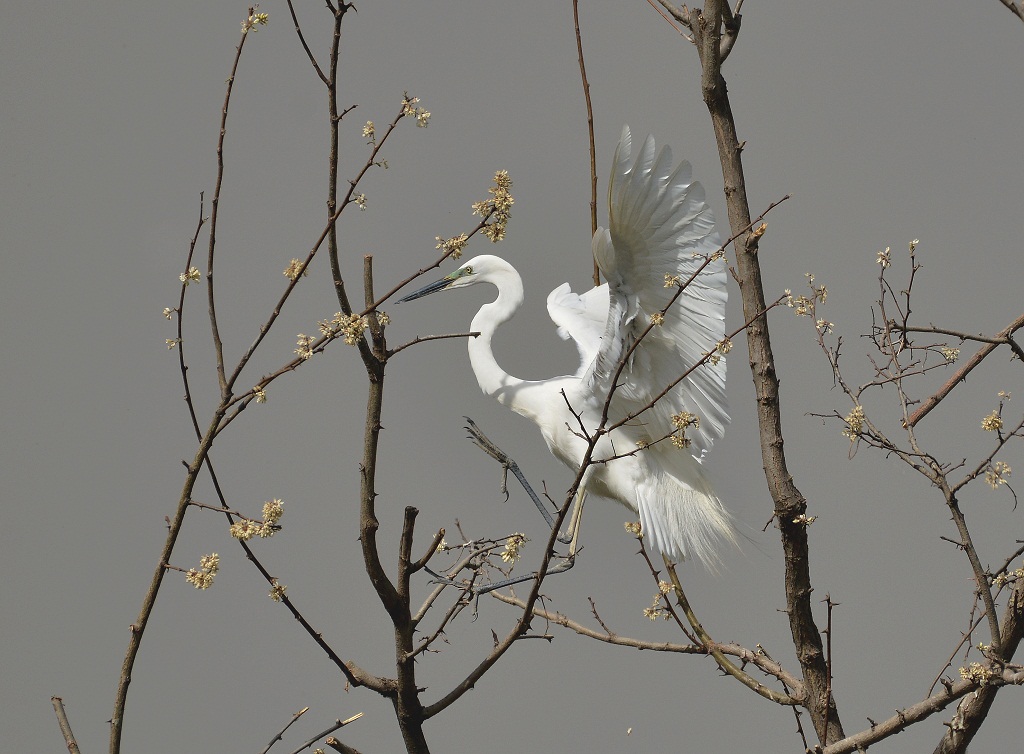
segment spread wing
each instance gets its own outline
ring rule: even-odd
[[[609,293],[607,284],[596,287],[581,295],[574,294],[568,283],[564,283],[549,294],[547,301],[547,308],[552,321],[556,324],[559,336],[566,340],[571,339],[575,342],[580,356],[580,366],[576,373],[578,377],[592,375],[602,344],[602,337],[606,330],[609,308]]]
[[[707,206],[702,186],[691,180],[690,165],[684,161],[673,169],[671,150],[666,146],[656,155],[654,139],[648,136],[634,159],[630,130],[625,127],[616,151],[609,189],[609,229],[599,228],[593,239],[593,254],[608,283],[608,318],[594,366],[594,378],[605,394],[619,359],[649,324],[651,315],[663,309],[677,289],[665,286],[665,275],[676,276],[684,284],[721,244],[711,209]],[[700,360],[724,338],[724,310],[727,297],[725,262],[720,258],[703,269],[666,314],[662,325],[654,327],[634,352],[622,376],[613,403],[613,419],[640,410]],[[700,417],[699,429],[687,428],[694,457],[699,460],[722,435],[729,420],[725,391],[726,361],[722,356],[715,365],[701,365],[631,424],[631,430],[652,441],[672,432],[671,416],[685,410]]]

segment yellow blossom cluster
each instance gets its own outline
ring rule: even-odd
[[[367,139],[369,144],[375,143],[375,126],[373,120],[367,120],[362,129],[362,136]]]
[[[659,580],[658,584],[659,592],[653,596],[651,606],[644,609],[643,613],[649,620],[653,621],[660,617],[667,620],[671,617],[671,613],[663,606],[663,599],[665,595],[672,590],[672,583]]]
[[[729,338],[725,338],[716,345],[715,351],[709,355],[709,360],[712,365],[718,365],[722,358],[732,350],[733,343]]]
[[[954,363],[959,357],[960,349],[947,346],[940,346],[940,352],[948,363]]]
[[[179,281],[186,285],[186,286],[194,282],[198,282],[201,277],[200,270],[193,266],[179,276]]]
[[[312,348],[313,338],[309,336],[301,333],[297,335],[297,347],[293,352],[298,355],[301,359],[306,360],[310,359],[313,354]]]
[[[242,28],[241,30],[244,35],[250,31],[258,32],[258,26],[267,26],[270,16],[266,13],[258,13],[254,11],[260,6],[256,5],[251,8],[249,17],[241,23]]]
[[[688,448],[692,442],[690,438],[686,436],[686,432],[687,428],[692,427],[697,430],[700,425],[700,417],[694,414],[684,411],[671,416],[671,420],[675,430],[671,437],[671,441],[674,446],[678,448]]]
[[[960,675],[965,680],[971,681],[981,686],[987,685],[997,674],[995,671],[977,662],[972,662],[967,668],[963,667],[959,668]]]
[[[1024,578],[1024,568],[1019,568],[1009,573],[1003,571],[993,578],[993,584],[998,587],[1002,587],[1011,582]]]
[[[876,259],[876,263],[880,265],[884,269],[888,269],[891,265],[890,251],[891,252],[890,247],[886,247],[885,249],[877,252]]]
[[[521,558],[520,550],[528,540],[524,534],[516,532],[506,540],[505,549],[501,554],[502,561],[513,564]]]
[[[273,579],[268,596],[273,600],[279,603],[285,595],[288,586],[279,583],[277,579]]]
[[[267,401],[267,397],[266,392],[264,388],[256,385],[253,389],[253,395],[257,404],[265,404]]]
[[[216,553],[212,553],[204,556],[200,559],[200,569],[189,569],[186,573],[185,577],[187,582],[192,584],[197,589],[205,590],[212,586],[214,578],[219,569],[219,555]]]
[[[633,522],[624,522],[624,529],[638,539],[642,537],[642,529],[641,524],[638,520]]]
[[[862,433],[865,416],[863,407],[857,404],[844,419],[847,425],[842,434],[847,437],[852,441],[856,439]]]
[[[283,272],[285,276],[294,281],[298,278],[300,274],[303,276],[308,276],[308,270],[304,269],[302,261],[297,258],[293,258]]]
[[[1004,424],[1003,420],[999,413],[999,409],[997,409],[982,419],[981,426],[984,431],[997,431],[1001,430]]]
[[[507,224],[510,218],[511,207],[514,203],[514,197],[510,194],[512,183],[506,170],[500,170],[495,173],[494,180],[494,186],[487,190],[493,198],[472,204],[473,213],[491,221],[480,231],[494,243],[504,239]]]
[[[651,325],[660,326],[664,323],[664,315],[660,312],[656,312],[650,316]]]
[[[985,475],[985,481],[992,489],[996,489],[1001,485],[1008,483],[1008,478],[1012,472],[1012,468],[1006,463],[1002,461],[997,461],[988,468]]]
[[[420,102],[418,97],[410,97],[406,93],[403,98],[403,116],[416,118],[416,126],[424,128],[428,126],[431,113],[422,108],[415,106]]]
[[[336,312],[332,319],[318,322],[318,328],[322,335],[333,338],[341,335],[345,343],[349,345],[355,345],[359,340],[363,332],[368,326],[366,317],[357,314],[345,315],[340,312]],[[390,321],[386,314],[378,312],[378,322],[385,324]]]
[[[439,236],[435,237],[437,244],[435,248],[451,254],[452,258],[459,259],[462,255],[464,249],[468,241],[468,237],[464,234],[460,234],[449,239],[445,239]]]
[[[232,537],[241,541],[247,541],[256,536],[263,538],[269,538],[282,528],[278,523],[283,515],[283,503],[279,498],[264,502],[262,514],[262,521],[251,519],[243,518],[231,525],[229,532]]]

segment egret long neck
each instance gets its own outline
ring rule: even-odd
[[[523,290],[521,280],[512,270],[513,275],[507,275],[498,286],[498,298],[493,302],[482,306],[472,320],[471,331],[481,333],[476,337],[471,337],[468,342],[468,348],[471,364],[483,392],[494,397],[502,404],[513,406],[516,389],[524,382],[506,373],[497,363],[492,350],[492,339],[497,327],[511,319],[523,301]]]

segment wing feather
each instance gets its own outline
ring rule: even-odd
[[[609,307],[609,296],[607,283],[596,287],[581,295],[575,294],[566,282],[549,293],[547,300],[547,306],[550,317],[556,325],[559,336],[566,340],[571,339],[575,342],[580,355],[580,365],[576,373],[579,378],[592,374],[597,358],[601,350],[607,323]]]
[[[655,142],[648,136],[633,159],[631,134],[626,126],[617,148],[609,190],[609,229],[599,229],[593,240],[594,256],[609,285],[604,334],[593,368],[596,379],[608,383],[622,354],[633,344],[650,322],[650,316],[665,307],[676,288],[665,288],[665,275],[679,276],[683,283],[722,245],[701,184],[692,181],[689,163],[681,162],[675,169],[669,147],[656,153]],[[613,416],[623,417],[643,407],[706,355],[724,338],[724,311],[727,298],[725,264],[721,259],[712,262],[688,285],[660,326],[653,329],[636,349],[613,402]],[[722,356],[715,365],[700,366],[636,421],[650,439],[660,438],[672,431],[671,416],[685,410],[700,417],[700,428],[686,430],[694,457],[699,460],[723,434],[729,418],[725,391],[726,361]],[[580,348],[582,358],[588,359],[594,336],[588,331],[588,349]]]

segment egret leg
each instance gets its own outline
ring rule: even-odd
[[[568,540],[569,548],[569,558],[574,557],[577,552],[577,544],[584,505],[587,493],[582,487],[576,491],[573,510],[570,517],[570,521],[565,538],[559,537],[560,541]]]

